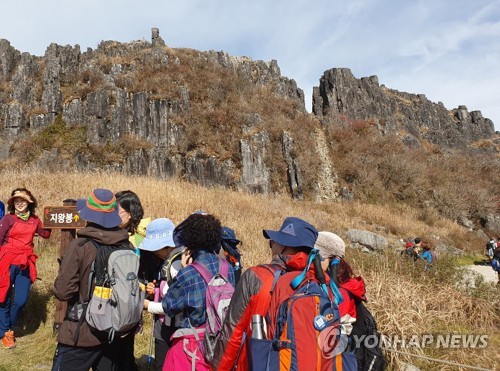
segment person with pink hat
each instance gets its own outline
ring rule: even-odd
[[[0,221],[0,333],[3,347],[10,349],[15,347],[15,335],[13,329],[26,304],[31,286],[37,277],[36,262],[38,257],[33,251],[33,241],[36,234],[43,238],[50,238],[51,231],[43,228],[41,220],[34,214],[37,206],[37,201],[30,191],[25,188],[17,188],[12,191],[11,196],[8,200],[8,213]]]

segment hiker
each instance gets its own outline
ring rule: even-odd
[[[179,328],[181,314],[173,318],[165,316],[161,301],[166,294],[173,279],[182,267],[181,262],[181,257],[184,247],[176,247],[173,238],[173,232],[175,227],[172,221],[166,218],[154,219],[147,227],[145,237],[139,245],[139,249],[153,253],[158,257],[161,262],[157,269],[157,275],[156,279],[146,285],[146,292],[150,297],[144,301],[144,309],[154,315],[154,322],[151,336],[154,338],[154,366],[157,371],[161,371],[168,351],[172,344],[171,339],[172,334]],[[150,357],[151,355],[152,347],[150,342]]]
[[[268,332],[266,339],[273,338],[275,329],[272,325],[277,318],[275,310],[280,302],[295,292],[291,285],[294,277],[305,278],[305,283],[314,281],[315,269],[308,264],[318,233],[315,227],[309,223],[297,217],[286,217],[279,230],[263,230],[263,235],[269,242],[272,259],[270,264],[251,267],[244,272],[236,289],[223,325],[222,335],[217,344],[215,351],[214,366],[219,370],[232,370],[235,366],[239,370],[249,370],[251,362],[257,362],[251,358],[252,350],[245,338],[253,338],[252,323],[256,314],[265,317],[268,313],[271,324],[267,323]],[[288,354],[287,361],[299,363],[295,366],[299,369],[316,369],[318,362],[333,362],[318,356],[313,345],[317,342],[313,339],[306,350],[301,348],[292,355]],[[307,329],[307,333],[296,333],[294,340],[310,342],[313,337],[318,336],[314,323],[313,318],[303,319],[304,316],[314,315],[319,306],[315,303],[312,308],[302,308],[301,315],[289,319],[295,321],[306,321],[310,327],[302,325],[301,329]],[[265,357],[269,348],[263,351],[261,355]],[[324,367],[332,369],[333,365],[323,365]],[[338,316],[338,311],[336,316],[330,314],[333,318]],[[319,315],[317,318],[327,319]],[[291,366],[287,364],[281,369]]]
[[[5,214],[5,206],[3,202],[1,200],[0,202],[0,220]]]
[[[323,268],[329,275],[331,279],[331,285],[336,284],[342,297],[338,304],[341,317],[342,333],[349,335],[352,329],[352,325],[356,320],[356,309],[354,299],[355,297],[362,301],[366,301],[364,279],[360,276],[354,276],[351,266],[344,260],[345,256],[345,243],[339,236],[331,232],[320,231],[315,246],[319,251],[321,256],[325,259],[322,263]]]
[[[137,194],[129,189],[115,193],[119,215],[122,221],[120,227],[127,230],[129,235],[129,239],[137,255],[140,256],[140,251],[138,247],[145,234],[145,228],[151,219],[149,218],[143,219],[144,211],[140,200]],[[134,334],[132,334],[125,338],[124,341],[126,347],[123,351],[129,359],[128,364],[130,365],[129,369],[133,371],[137,370],[137,366],[135,362],[134,350],[135,338]],[[139,276],[145,276],[145,274],[140,268],[140,272]],[[148,258],[144,258],[141,261],[142,264]]]
[[[238,245],[242,242],[237,239],[234,230],[228,227],[224,226],[222,230],[221,252],[226,259],[232,266],[234,271],[235,277],[235,285],[237,285],[239,281],[243,267],[241,261],[241,254],[238,249]]]
[[[172,336],[172,346],[169,350],[163,366],[163,370],[184,370],[188,369],[209,370],[210,366],[206,361],[203,354],[198,345],[204,339],[204,327],[207,321],[206,310],[206,293],[208,285],[194,264],[203,266],[212,276],[222,271],[224,266],[227,271],[227,279],[234,287],[234,273],[231,265],[216,255],[220,248],[222,227],[219,220],[214,216],[201,211],[191,215],[175,228],[174,239],[178,247],[185,247],[181,262],[183,267],[174,279],[162,301],[164,311],[167,316],[172,317],[181,314],[180,328]]]
[[[51,231],[43,228],[41,220],[34,214],[37,206],[37,201],[31,192],[25,188],[17,188],[12,191],[11,196],[8,200],[8,213],[0,221],[0,336],[4,347],[9,349],[15,347],[16,343],[14,328],[27,302],[31,284],[35,282],[37,276],[36,261],[38,257],[33,251],[34,247],[33,242],[35,234],[43,238],[50,238]]]
[[[415,261],[415,256],[416,254],[414,248],[414,244],[411,240],[407,240],[405,244],[405,249],[400,253],[403,255]]]
[[[122,221],[120,226],[129,232],[129,239],[138,255],[141,255],[138,247],[145,235],[145,229],[147,225],[151,220],[151,218],[143,218],[144,212],[141,202],[137,194],[129,190],[117,192],[115,195],[118,205],[119,214]]]
[[[125,245],[132,249],[128,239],[128,231],[119,227],[122,221],[119,215],[117,202],[113,193],[106,189],[95,189],[87,199],[81,199],[77,201],[78,216],[87,221],[86,227],[77,231],[78,238],[72,241],[66,250],[61,262],[60,269],[54,283],[54,294],[59,300],[68,302],[68,312],[58,331],[57,338],[58,343],[53,360],[52,371],[68,371],[96,369],[103,370],[127,370],[130,357],[124,357],[127,341],[117,337],[110,344],[106,339],[102,339],[96,331],[90,327],[86,319],[87,303],[95,290],[91,276],[98,251],[95,242],[103,246],[116,245]]]
[[[498,247],[496,247],[493,251],[493,256],[491,262],[492,268],[497,272],[498,276],[498,280],[497,285],[500,286],[500,246]]]
[[[489,262],[491,263],[491,261],[493,258],[494,254],[494,250],[497,246],[497,242],[494,237],[491,237],[489,241],[486,244],[486,254],[485,254],[487,257]]]
[[[414,252],[414,261],[417,261],[422,251],[422,240],[420,237],[416,237],[414,240],[413,250]]]
[[[431,251],[431,246],[430,244],[426,242],[422,242],[421,246],[423,251],[420,255],[420,258],[425,262],[424,269],[426,270],[430,270],[434,262],[434,256],[432,252]]]
[[[318,236],[315,246],[325,260],[321,263],[331,279],[330,286],[337,285],[341,296],[340,302],[338,305],[341,318],[341,333],[348,335],[348,345],[342,356],[348,357],[354,353],[356,357],[357,369],[361,371],[369,369],[374,371],[383,370],[385,365],[384,357],[380,347],[381,337],[377,330],[376,320],[364,304],[367,300],[364,279],[360,276],[355,276],[351,267],[345,259],[345,242],[335,233],[321,231]],[[370,338],[370,347],[363,341],[359,340]],[[335,286],[331,290],[335,292]]]

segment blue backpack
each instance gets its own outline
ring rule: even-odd
[[[494,271],[499,272],[500,272],[500,262],[497,258],[493,258],[491,262],[491,265]]]

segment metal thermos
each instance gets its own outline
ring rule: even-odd
[[[265,339],[266,337],[265,333],[263,320],[263,316],[259,314],[255,314],[253,315],[252,316],[252,323],[251,327],[252,331],[252,338],[259,339]]]

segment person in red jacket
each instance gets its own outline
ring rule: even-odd
[[[341,319],[342,333],[349,335],[352,329],[352,325],[356,320],[356,308],[355,297],[366,302],[365,289],[365,284],[361,276],[354,276],[351,266],[344,260],[345,254],[345,243],[339,236],[330,232],[320,231],[314,247],[319,250],[321,256],[325,259],[322,263],[324,269],[331,277],[334,273],[336,277],[335,281],[343,300],[338,303]]]
[[[41,220],[34,214],[38,203],[31,192],[25,188],[16,188],[12,192],[8,202],[8,213],[0,221],[0,336],[2,340],[2,345],[6,348],[15,348],[15,337],[13,329],[27,301],[31,285],[36,280],[37,272],[35,263],[38,257],[33,250],[33,241],[36,233],[39,237],[50,238],[51,231],[43,228]]]
[[[251,319],[253,314],[266,315],[271,301],[271,295],[270,291],[273,284],[273,270],[268,270],[269,266],[279,270],[290,271],[302,271],[307,264],[308,254],[314,246],[318,233],[315,227],[300,218],[292,217],[286,217],[279,231],[263,230],[264,237],[269,240],[269,245],[272,257],[270,264],[251,267],[242,274],[234,293],[223,324],[222,333],[216,344],[213,365],[219,371],[229,371],[235,368],[240,371],[249,370],[249,358],[246,339],[247,335],[251,334]],[[311,273],[315,272],[312,267]]]

